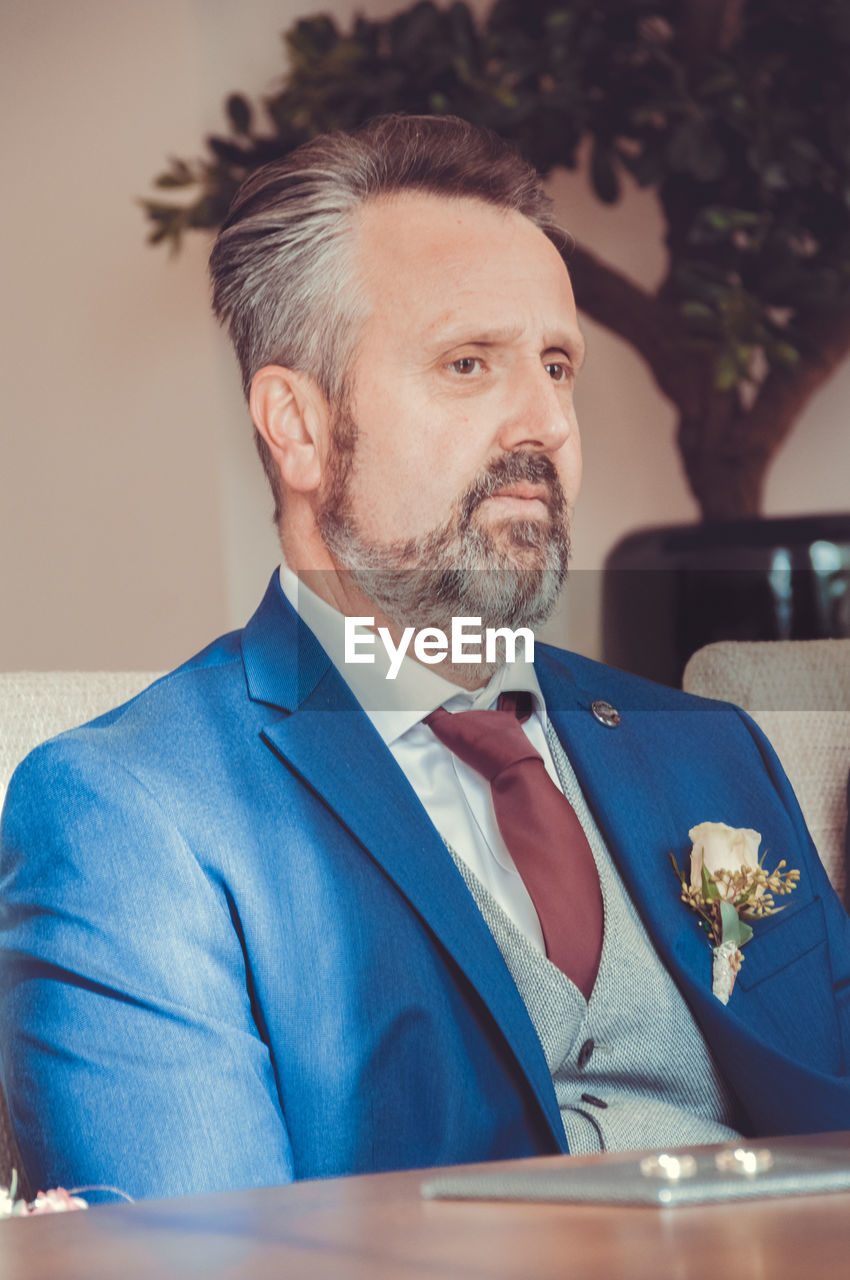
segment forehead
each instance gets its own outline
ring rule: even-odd
[[[450,199],[426,193],[406,192],[369,202],[359,212],[355,240],[355,266],[367,306],[365,330],[399,343],[414,337],[438,342],[455,334],[461,342],[476,329],[515,332],[536,341],[549,331],[581,344],[568,272],[557,249],[539,228],[521,214],[469,198]]]

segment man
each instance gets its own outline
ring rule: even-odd
[[[355,135],[322,138],[250,178],[237,197],[211,256],[215,308],[233,337],[276,506],[284,563],[245,631],[224,637],[124,707],[33,752],[11,784],[3,830],[2,1077],[27,1171],[38,1185],[107,1183],[139,1196],[278,1183],[298,1178],[531,1155],[713,1141],[733,1136],[850,1127],[848,920],[830,887],[783,774],[761,733],[735,708],[703,702],[541,645],[532,664],[502,644],[476,662],[440,643],[456,619],[477,618],[483,628],[533,628],[551,610],[566,569],[568,523],[581,475],[573,387],[583,348],[559,236],[536,176],[495,138],[453,119],[388,118]],[[759,922],[728,1005],[712,992],[711,953],[667,860],[687,855],[689,829],[706,819],[761,831],[770,859],[801,872],[786,912]]]

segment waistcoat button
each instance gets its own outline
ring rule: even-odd
[[[577,1065],[580,1070],[583,1070],[589,1061],[594,1051],[595,1044],[593,1039],[589,1038],[583,1044],[580,1049],[577,1059]]]
[[[585,1093],[581,1095],[581,1100],[600,1109],[607,1109],[607,1103],[593,1095]]]

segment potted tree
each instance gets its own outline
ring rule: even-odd
[[[607,594],[609,660],[673,680],[692,647],[727,634],[850,634],[850,516],[770,523],[759,518],[766,468],[806,403],[850,351],[850,10],[842,0],[565,0],[500,0],[480,24],[462,2],[442,10],[423,0],[386,21],[358,18],[347,32],[323,15],[300,21],[284,36],[290,68],[281,89],[256,107],[239,93],[227,99],[228,133],[207,139],[203,158],[172,161],[156,185],[182,196],[145,201],[152,241],[178,247],[185,233],[217,226],[238,183],[254,168],[322,130],[351,127],[383,111],[454,112],[507,136],[543,172],[577,166],[581,144],[590,148],[590,179],[599,200],[616,202],[625,170],[657,193],[665,227],[668,270],[652,293],[579,244],[569,262],[581,309],[635,346],[678,413],[678,444],[686,477],[703,514],[702,526],[646,532],[622,543],[610,557]],[[633,596],[651,586],[659,599],[662,635],[635,651]],[[729,564],[757,575],[730,589]],[[707,574],[720,573],[705,610]],[[638,611],[644,637],[648,610]]]

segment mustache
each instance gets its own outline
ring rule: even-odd
[[[553,519],[561,519],[566,507],[566,497],[555,467],[551,460],[545,455],[521,450],[514,453],[506,454],[490,463],[470,487],[462,496],[460,504],[460,519],[461,529],[467,528],[477,507],[505,487],[524,481],[546,487],[549,508]]]

